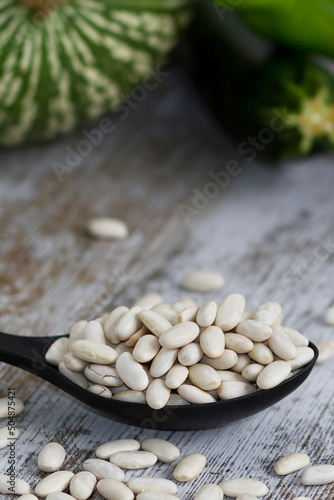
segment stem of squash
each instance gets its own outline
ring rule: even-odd
[[[25,7],[34,13],[38,13],[38,14],[46,17],[53,11],[57,9],[57,8],[62,5],[70,2],[74,0],[18,0],[19,4]]]

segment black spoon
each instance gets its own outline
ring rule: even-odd
[[[45,359],[45,353],[52,343],[60,337],[24,337],[0,333],[0,360],[28,371],[53,384],[80,401],[114,420],[131,425],[153,429],[170,430],[191,430],[217,428],[255,414],[271,406],[288,395],[304,382],[309,375],[318,357],[318,351],[315,345],[308,343],[314,351],[314,358],[304,367],[291,377],[272,389],[259,391],[236,399],[209,404],[178,406],[168,406],[161,410],[152,410],[149,405],[119,401],[98,396],[75,384],[59,372],[57,368],[47,363]]]

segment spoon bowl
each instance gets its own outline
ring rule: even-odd
[[[207,404],[195,404],[179,406],[167,406],[160,410],[155,410],[144,404],[133,403],[109,399],[94,394],[72,382],[58,371],[57,367],[48,364],[45,359],[45,355],[49,347],[59,338],[65,335],[54,337],[25,337],[0,333],[0,361],[7,363],[25,370],[49,382],[83,403],[113,420],[138,427],[165,430],[193,430],[217,428],[263,411],[287,396],[295,390],[304,382],[311,372],[319,354],[316,346],[310,342],[309,346],[314,350],[314,357],[311,361],[292,376],[274,388],[267,390],[260,390],[254,393],[234,399]]]

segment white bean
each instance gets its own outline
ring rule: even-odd
[[[171,322],[158,312],[151,310],[144,310],[138,315],[144,325],[148,328],[149,331],[153,333],[156,337],[160,337],[163,333],[171,329],[173,326]]]
[[[126,486],[121,482],[111,479],[101,479],[97,485],[97,489],[101,496],[108,500],[133,500],[134,496],[133,492]]]
[[[116,364],[116,369],[119,376],[123,381],[130,389],[138,391],[142,391],[146,389],[149,383],[149,379],[147,374],[142,365],[136,361],[130,353],[123,353],[118,357]]]
[[[72,496],[78,500],[87,500],[92,494],[94,490],[95,486],[97,482],[96,476],[90,472],[86,471],[82,471],[75,475],[72,479],[70,485],[70,492]]]
[[[72,472],[66,471],[59,471],[53,473],[49,475],[37,484],[35,491],[36,495],[43,498],[47,497],[50,493],[57,492],[61,492],[65,490],[69,485],[74,475]]]
[[[113,464],[104,460],[98,459],[89,459],[84,462],[83,466],[84,470],[90,472],[95,475],[98,480],[105,479],[112,479],[123,482],[125,478],[125,473],[120,468]]]
[[[84,375],[80,373],[73,372],[67,368],[63,361],[61,362],[58,367],[59,372],[74,383],[85,389],[88,389],[88,382]]]
[[[139,340],[145,335],[149,333],[149,331],[145,325],[144,324],[141,328],[126,341],[125,346],[130,348],[134,348]]]
[[[301,474],[301,483],[304,485],[322,485],[332,483],[334,482],[334,465],[323,464],[319,465],[312,466],[304,470]]]
[[[264,367],[261,371],[257,378],[256,383],[259,388],[265,390],[272,388],[280,384],[284,380],[285,380],[291,371],[291,366],[288,362],[284,361],[278,360]]]
[[[158,492],[141,492],[136,498],[136,500],[179,500],[177,497],[168,493]]]
[[[228,370],[217,370],[218,375],[220,376],[221,382],[228,381],[236,381],[245,382],[244,378],[243,377],[240,373],[233,372]]]
[[[281,316],[282,312],[282,308],[279,303],[273,302],[268,302],[259,306],[254,315],[254,319],[258,321],[262,321],[266,323],[270,326],[277,322]]]
[[[17,499],[19,500],[38,500],[38,498],[34,495],[30,493],[26,493],[28,494],[24,494]]]
[[[269,491],[266,485],[259,481],[253,479],[245,478],[238,478],[224,481],[219,484],[223,491],[225,495],[235,498],[242,494],[248,493],[253,495],[257,497],[261,497],[266,495]]]
[[[225,345],[227,349],[231,349],[232,350],[238,354],[242,354],[247,353],[253,349],[254,345],[252,341],[246,337],[242,335],[235,333],[226,333],[225,336]]]
[[[52,365],[57,366],[62,362],[64,357],[67,352],[69,352],[69,338],[67,337],[63,337],[58,339],[50,346],[45,355],[45,358],[48,363]]]
[[[46,500],[76,500],[73,496],[63,492],[52,492],[54,493],[50,493],[46,498]]]
[[[185,322],[177,324],[169,330],[165,332],[160,336],[159,341],[162,347],[169,349],[176,349],[184,346],[194,341],[198,336],[200,331],[198,326],[195,322],[186,321]]]
[[[319,351],[319,356],[316,363],[321,364],[327,361],[333,357],[334,357],[334,342],[332,341],[325,341],[317,344],[317,347]]]
[[[38,465],[39,469],[45,472],[54,472],[60,469],[65,461],[66,453],[64,447],[60,444],[56,442],[50,442],[43,447],[38,456]]]
[[[274,357],[273,353],[269,347],[262,343],[254,343],[254,347],[253,348],[248,354],[251,359],[258,363],[263,365],[267,365],[273,362],[274,361]]]
[[[264,365],[256,363],[253,363],[248,365],[243,369],[241,373],[243,378],[248,381],[254,383],[257,379],[264,367]]]
[[[181,365],[186,366],[191,366],[199,362],[203,357],[203,352],[201,347],[199,343],[195,342],[193,342],[181,348],[178,353],[178,360]]]
[[[237,362],[232,368],[233,371],[238,373],[242,373],[243,369],[250,364],[251,364],[251,360],[249,356],[246,354],[239,354],[238,356],[238,360]]]
[[[189,369],[189,378],[192,383],[196,386],[206,391],[211,391],[217,389],[221,384],[221,380],[219,375],[215,369],[208,365],[200,364],[202,363],[191,366]]]
[[[297,356],[295,359],[291,360],[288,361],[291,366],[291,370],[293,371],[298,369],[308,364],[314,357],[314,350],[309,347],[300,346],[302,347],[296,347],[297,351]]]
[[[154,379],[148,386],[146,393],[146,401],[149,406],[154,409],[160,409],[166,406],[170,397],[171,389],[168,387],[163,379]]]
[[[137,469],[145,469],[150,467],[154,465],[157,461],[157,456],[152,453],[143,451],[122,451],[112,455],[109,460],[112,463],[124,469],[136,470]]]
[[[83,339],[90,340],[94,342],[102,344],[106,344],[106,340],[103,328],[101,324],[97,320],[93,320],[88,322],[84,330],[83,335]]]
[[[141,307],[143,309],[150,309],[156,305],[162,303],[163,298],[160,294],[156,293],[151,293],[141,297],[136,301],[134,305],[137,306]]]
[[[107,365],[114,364],[117,359],[118,355],[116,351],[112,347],[94,342],[89,340],[77,340],[72,345],[72,351],[76,356],[85,361],[96,364],[102,364]]]
[[[202,362],[211,366],[217,370],[226,370],[232,368],[238,361],[238,355],[233,351],[225,348],[224,352],[219,358],[213,359],[206,356],[202,357]]]
[[[324,316],[324,321],[329,325],[334,325],[334,306],[332,305],[326,309]]]
[[[239,323],[236,328],[236,332],[247,337],[252,341],[257,342],[262,342],[267,340],[271,336],[272,332],[272,329],[266,322],[250,319],[244,320]]]
[[[11,481],[11,477],[8,475],[0,474],[0,493],[5,494],[13,494],[14,490],[15,494],[21,495],[30,493],[31,489],[28,483],[25,481],[19,478],[15,477],[15,479]]]
[[[213,484],[206,484],[199,489],[194,498],[194,500],[223,500],[223,492],[221,488],[217,485]]]
[[[290,339],[287,334],[282,331],[274,329],[272,334],[268,341],[268,346],[276,356],[277,356],[281,359],[286,361],[294,359],[297,357],[297,351],[296,347]]]
[[[115,330],[116,326],[120,320],[124,315],[126,313],[129,311],[129,308],[125,306],[120,306],[113,310],[110,314],[105,323],[104,328],[105,335],[108,341],[113,344],[118,344],[120,341],[116,336]]]
[[[113,396],[114,401],[115,400],[124,401],[133,403],[144,404],[146,403],[146,396],[144,392],[131,390],[126,390],[121,392],[120,392]]]
[[[190,403],[197,404],[201,404],[212,403],[216,402],[216,399],[208,393],[197,387],[187,384],[183,384],[177,390],[179,394],[182,398]]]
[[[150,373],[152,377],[157,378],[164,376],[171,368],[174,364],[178,356],[178,349],[168,349],[162,348],[153,360],[150,369]]]
[[[176,324],[181,323],[187,321],[191,321],[195,322],[196,320],[197,315],[198,311],[199,310],[197,306],[193,305],[188,307],[187,307],[181,311],[178,315],[176,319]]]
[[[100,459],[108,459],[114,454],[123,451],[135,451],[139,450],[140,446],[139,441],[132,439],[120,439],[118,440],[112,441],[104,443],[97,448],[96,452],[96,456]]]
[[[154,335],[150,335],[148,334],[139,339],[135,346],[132,354],[135,360],[141,363],[148,363],[156,356],[160,349],[160,344],[158,338]]]
[[[86,229],[90,236],[100,239],[122,240],[126,239],[129,235],[129,230],[125,222],[121,220],[116,218],[106,217],[97,217],[91,219],[88,221]]]
[[[181,459],[175,468],[173,473],[173,477],[180,482],[187,482],[192,480],[200,475],[204,468],[206,463],[206,459],[203,455],[199,454],[189,454]]]
[[[20,433],[18,429],[17,428],[9,430],[7,425],[7,427],[0,428],[0,450],[5,448],[9,445],[11,441],[18,438]]]
[[[108,399],[111,399],[112,397],[112,392],[106,387],[102,385],[96,384],[94,384],[88,387],[88,391],[92,393]]]
[[[175,364],[169,371],[166,376],[165,382],[167,386],[171,389],[176,389],[185,382],[188,376],[189,372],[188,368],[187,367],[180,364]]]
[[[219,327],[215,326],[210,326],[204,329],[200,335],[200,345],[202,349],[204,354],[208,357],[214,359],[218,358],[223,355],[225,348],[225,337],[223,331]]]
[[[73,372],[78,373],[83,373],[87,365],[87,362],[82,360],[76,356],[71,352],[69,352],[63,357],[63,362],[67,368]]]
[[[159,305],[155,306],[150,310],[157,313],[162,316],[169,321],[172,326],[176,324],[176,319],[178,315],[178,313],[171,308],[170,305],[158,304]]]
[[[173,494],[177,493],[177,485],[171,481],[166,479],[160,478],[139,477],[137,478],[130,479],[128,483],[128,487],[136,494],[149,491],[166,493]]]
[[[134,306],[127,311],[119,320],[115,328],[115,335],[119,340],[124,341],[128,340],[129,338],[141,328],[142,324],[138,314],[142,311],[142,308],[138,306]]]
[[[71,348],[72,343],[76,341],[77,340],[82,340],[83,338],[83,333],[85,328],[88,323],[88,322],[84,320],[80,320],[73,325],[70,330],[70,338],[69,336],[70,348]]]
[[[92,364],[87,366],[84,372],[87,379],[95,384],[100,384],[104,386],[111,387],[119,387],[123,385],[123,382],[118,375],[117,371],[114,367],[103,365],[96,364]]]
[[[250,394],[256,392],[256,388],[250,384],[245,382],[233,381],[226,381],[221,384],[218,390],[219,397],[223,400],[227,400],[232,399]]]
[[[289,337],[296,347],[306,346],[306,348],[309,344],[309,341],[306,336],[303,335],[298,331],[294,329],[287,327],[283,326],[282,328],[284,333],[286,333]]]
[[[215,325],[226,331],[230,330],[237,326],[240,321],[244,311],[245,307],[245,298],[241,294],[236,293],[226,296],[219,306],[217,312],[216,320],[215,321]]]
[[[182,280],[182,284],[183,288],[193,291],[203,292],[207,292],[214,291],[220,289],[224,286],[225,282],[224,278],[220,274],[216,272],[203,270],[197,270],[189,273],[184,276]]]
[[[218,309],[217,305],[215,301],[208,301],[201,306],[198,311],[196,319],[197,324],[201,327],[207,327],[211,326],[214,322],[217,314],[217,309]]]
[[[294,453],[285,456],[279,459],[274,465],[274,470],[277,475],[287,475],[300,470],[309,465],[310,461],[309,456],[303,453]]]
[[[157,456],[159,460],[165,463],[171,463],[175,461],[179,458],[180,454],[180,450],[173,444],[163,439],[155,438],[150,438],[143,441],[140,447],[145,451],[151,452]]]

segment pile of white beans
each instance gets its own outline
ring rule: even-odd
[[[209,301],[198,307],[188,298],[173,304],[163,303],[160,294],[151,294],[143,297],[131,308],[121,306],[93,321],[78,321],[71,329],[69,338],[59,339],[47,350],[46,359],[50,364],[57,366],[60,372],[77,384],[100,396],[117,400],[147,404],[154,409],[160,409],[167,405],[202,404],[235,398],[275,387],[313,359],[314,351],[308,346],[309,340],[299,332],[281,324],[282,308],[277,302],[263,303],[255,312],[245,311],[245,298],[240,294],[234,293],[226,296],[218,306],[215,301]]]
[[[20,479],[16,480],[16,494],[22,495],[18,500],[38,500],[38,497],[50,500],[88,500],[96,489],[107,500],[133,500],[136,495],[136,500],[178,500],[177,493],[178,487],[175,482],[183,483],[191,481],[200,475],[207,463],[204,455],[196,453],[186,455],[179,460],[173,472],[174,481],[159,477],[135,477],[125,481],[125,470],[147,469],[155,465],[158,461],[169,464],[177,461],[180,457],[180,450],[173,444],[160,438],[150,438],[141,443],[134,439],[121,439],[104,443],[97,448],[96,457],[85,461],[83,465],[84,470],[75,474],[62,469],[66,456],[66,451],[60,443],[50,442],[40,451],[37,462],[40,470],[49,474],[37,484],[33,494],[29,484]],[[196,493],[192,500],[222,500],[224,495],[241,500],[255,500],[268,494],[270,489],[263,482],[249,477],[225,479],[218,484],[204,484]],[[303,485],[320,485],[334,482],[334,465],[317,465],[306,468],[310,462],[309,456],[301,452],[281,457],[274,465],[274,470],[278,475],[283,476],[302,470],[301,481]],[[0,474],[0,493],[11,493],[8,489],[8,477]],[[294,500],[310,500],[305,497],[295,497]]]

